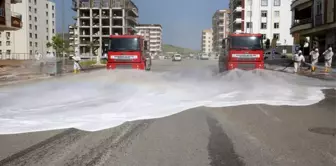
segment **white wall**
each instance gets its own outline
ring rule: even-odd
[[[268,6],[261,6],[261,0],[252,0],[252,6],[250,6],[248,0],[245,0],[245,14],[244,12],[245,20],[245,32],[249,32],[265,34],[268,39],[273,40],[273,34],[276,33],[280,34],[280,37],[277,43],[281,45],[293,45],[293,38],[290,33],[292,13],[290,9],[291,0],[281,0],[280,6],[274,6],[274,0],[268,0]],[[261,13],[262,9],[267,11],[267,18],[262,18]],[[267,22],[267,29],[261,29],[261,22]],[[252,22],[252,29],[247,28],[247,22]],[[274,25],[277,21],[280,25],[278,29],[274,29]],[[280,13],[279,17],[275,16],[275,11],[279,11]],[[252,11],[252,17],[249,16],[247,11]]]
[[[154,55],[159,54],[157,53],[162,52],[162,28],[158,26],[139,26],[135,28],[139,31],[139,34],[145,37],[145,40],[149,40],[149,51],[154,52]],[[157,42],[159,44],[150,44],[153,42]],[[160,38],[158,39],[153,39],[155,38]]]

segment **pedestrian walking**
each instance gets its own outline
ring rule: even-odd
[[[333,51],[331,46],[323,53],[325,62],[325,72],[329,72],[330,67],[331,69],[332,59],[334,55]]]
[[[295,54],[293,58],[294,62],[294,73],[297,73],[298,70],[301,66],[302,62],[305,62],[305,59],[303,55],[301,50],[299,50],[298,53]]]
[[[314,50],[310,52],[311,60],[311,71],[314,72],[315,72],[316,68],[316,64],[318,63],[319,53],[319,52],[318,48],[315,48]]]

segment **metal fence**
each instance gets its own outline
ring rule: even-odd
[[[35,55],[32,55],[28,53],[10,53],[12,54],[4,53],[0,53],[0,60],[30,60],[35,59]]]

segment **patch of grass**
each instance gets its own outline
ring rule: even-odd
[[[80,64],[82,67],[88,67],[96,64],[96,60],[87,60],[85,61],[81,61]],[[103,64],[106,64],[108,62],[105,60],[101,60],[102,65]]]

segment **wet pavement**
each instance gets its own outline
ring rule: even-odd
[[[259,104],[245,105],[219,108],[199,107],[183,111],[183,112],[162,118],[127,122],[117,127],[94,132],[83,131],[76,129],[68,129],[8,135],[0,135],[0,166],[19,165],[26,166],[65,165],[74,166],[78,165],[135,166],[172,166],[240,166],[245,165],[268,166],[295,166],[299,165],[310,166],[334,166],[336,162],[336,142],[335,133],[336,125],[335,121],[336,113],[336,89],[324,90],[325,99],[316,104],[308,106],[274,106]],[[161,70],[176,70],[192,64],[185,64],[173,64],[174,67],[166,65],[166,69],[160,66]],[[210,65],[217,62],[209,61],[194,65]]]

